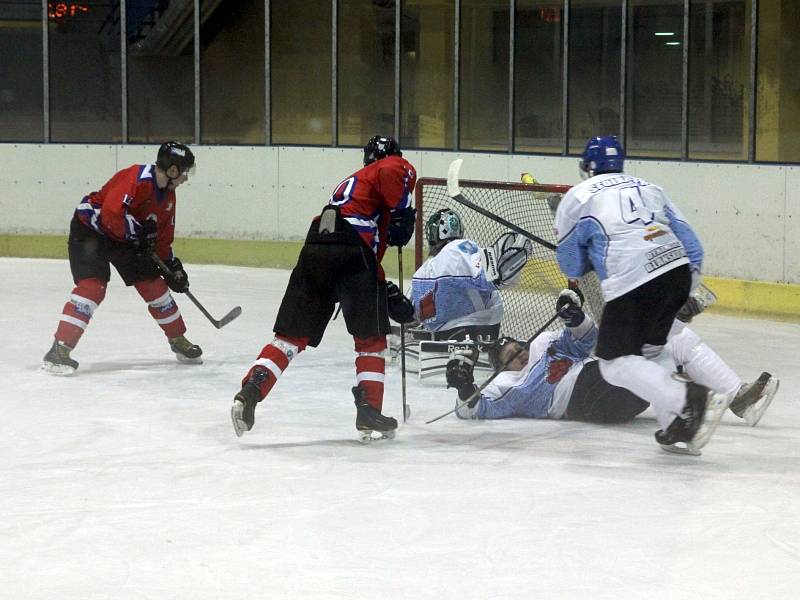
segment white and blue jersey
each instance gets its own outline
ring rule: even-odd
[[[530,346],[528,363],[522,370],[502,372],[484,389],[475,407],[469,411],[457,411],[458,417],[477,419],[498,419],[512,417],[543,418],[559,419],[564,415],[576,380],[585,362],[590,356],[597,338],[597,328],[588,315],[578,327],[565,329],[560,333],[546,332],[534,339]],[[557,381],[548,381],[551,362],[564,359],[572,361],[571,368]]]
[[[427,259],[412,277],[412,301],[421,324],[430,331],[448,330],[453,328],[467,326],[495,325],[501,322],[503,310],[501,297],[495,285],[487,279],[481,264],[481,249],[474,241],[458,239],[449,242],[434,256]]]
[[[681,265],[688,264],[699,272],[703,259],[703,249],[697,237],[681,213],[660,187],[641,179],[620,173],[604,173],[591,178],[570,189],[559,204],[556,214],[554,226],[558,240],[556,255],[562,272],[569,278],[576,279],[592,270],[596,271],[601,283],[604,299],[608,302]]]

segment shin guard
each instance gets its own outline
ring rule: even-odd
[[[262,400],[268,394],[294,357],[305,349],[309,340],[305,338],[294,338],[277,335],[272,342],[263,347],[258,358],[248,371],[242,381],[242,386],[252,380],[259,388]],[[256,371],[266,372],[266,377],[257,375]]]
[[[161,277],[150,280],[142,281],[135,284],[135,288],[140,295],[148,304],[148,311],[168,338],[175,338],[183,335],[187,331],[179,309],[170,292],[165,281]]]
[[[69,301],[63,307],[61,318],[54,336],[56,340],[71,348],[75,347],[86,328],[94,312],[105,297],[107,283],[98,278],[89,278],[80,280],[72,291]]]
[[[365,399],[368,404],[379,411],[382,411],[385,371],[385,352],[387,344],[385,335],[366,338],[360,338],[354,337],[356,355],[355,364],[357,385],[364,389],[366,393]]]

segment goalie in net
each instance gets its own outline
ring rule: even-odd
[[[554,301],[566,284],[555,258],[555,236],[552,230],[553,216],[558,203],[570,186],[562,185],[526,184],[478,181],[458,181],[465,196],[485,210],[478,212],[462,205],[448,195],[446,179],[422,178],[418,183],[416,200],[418,209],[417,232],[422,231],[435,215],[449,211],[458,215],[462,229],[476,246],[492,250],[496,258],[504,253],[503,239],[507,246],[516,245],[525,249],[526,259],[519,271],[513,274],[513,285],[499,285],[497,291],[501,306],[502,320],[498,320],[500,332],[505,335],[524,339],[530,332],[538,329],[552,317]],[[586,297],[586,312],[597,321],[602,313],[603,303],[598,280],[593,272],[581,279],[581,289]],[[418,235],[416,241],[416,264],[418,268],[423,264],[425,251],[423,236]],[[501,221],[511,222],[516,228],[512,233]],[[510,238],[509,233],[521,234]],[[498,218],[493,220],[486,212]]]

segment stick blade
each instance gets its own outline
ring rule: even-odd
[[[464,159],[455,159],[450,165],[448,170],[447,185],[447,193],[451,198],[460,194],[459,177],[459,172]]]
[[[215,322],[215,324],[218,329],[223,327],[235,319],[239,317],[242,313],[242,309],[240,306],[236,306],[227,314],[220,320]]]

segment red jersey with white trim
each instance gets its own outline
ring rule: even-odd
[[[172,257],[171,245],[174,239],[176,197],[174,189],[161,190],[156,186],[155,165],[133,165],[118,172],[98,191],[85,196],[76,209],[75,215],[83,224],[104,236],[119,242],[129,242],[133,240],[140,223],[149,218],[157,222],[157,233],[156,252],[163,261]]]
[[[387,231],[391,213],[412,206],[411,196],[416,183],[416,173],[414,167],[402,157],[393,155],[378,160],[364,167],[337,185],[328,203],[339,207],[341,217],[348,221],[359,234],[367,246],[374,250],[379,265],[387,247]]]

